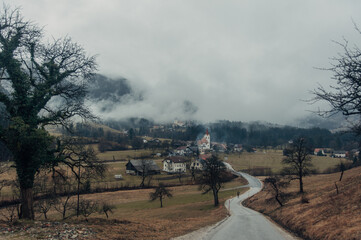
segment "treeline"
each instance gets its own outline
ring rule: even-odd
[[[357,139],[352,133],[331,133],[329,130],[320,128],[299,128],[287,126],[280,126],[268,125],[257,123],[246,124],[239,122],[221,121],[223,122],[214,123],[210,124],[210,130],[212,139],[215,141],[230,143],[238,143],[255,146],[264,147],[269,146],[274,147],[282,145],[293,139],[301,136],[307,138],[310,145],[314,147],[342,149],[355,148],[355,143],[357,143]]]
[[[121,121],[104,122],[104,124],[112,128],[120,130],[125,130],[124,133],[113,131],[107,131],[100,127],[95,127],[87,124],[79,123],[75,124],[71,130],[75,135],[97,140],[104,151],[113,150],[121,150],[128,149],[172,147],[177,141],[194,141],[203,137],[206,129],[208,128],[211,135],[211,142],[221,142],[229,144],[243,144],[244,146],[263,147],[273,147],[282,146],[286,144],[291,140],[301,136],[307,138],[310,145],[315,148],[331,148],[339,150],[351,150],[359,147],[359,140],[353,133],[333,133],[326,129],[318,128],[299,128],[295,127],[266,124],[257,122],[253,123],[249,123],[226,121],[221,121],[205,125],[199,124],[190,124],[186,127],[173,126],[170,124],[157,125],[160,127],[154,128],[154,123],[145,119],[140,119],[134,118],[127,122]],[[144,143],[141,136],[148,136],[154,138],[163,138],[170,139],[170,142],[164,143],[168,146],[162,146],[163,142],[157,142],[151,141]]]
[[[200,124],[177,129],[173,127],[170,131],[168,128],[152,131],[149,135],[153,137],[158,137],[169,138],[173,140],[194,141],[203,137],[206,128],[208,128],[211,135],[211,142],[223,142],[229,144],[231,143],[257,147],[275,147],[284,145],[289,141],[298,137],[302,136],[307,138],[310,145],[314,147],[325,148],[331,148],[341,150],[350,150],[359,147],[359,140],[353,133],[331,133],[329,130],[320,128],[299,128],[287,126],[270,125],[259,123],[248,123],[225,121],[219,121],[221,122],[211,123],[206,126]]]
[[[111,151],[115,151],[133,149],[158,149],[160,148],[167,149],[172,146],[171,144],[176,142],[172,141],[158,141],[160,140],[152,141],[143,141],[142,134],[140,134],[139,129],[135,129],[131,128],[122,132],[114,131],[105,129],[101,126],[78,122],[77,124],[70,125],[69,129],[62,129],[62,134],[69,136],[75,136],[82,137],[87,144],[91,144],[96,143],[100,152]],[[1,150],[1,144],[0,147]]]

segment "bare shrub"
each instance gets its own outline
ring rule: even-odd
[[[57,198],[54,196],[49,197],[51,198],[46,198],[38,200],[34,205],[35,210],[43,214],[44,218],[45,219],[47,220],[48,219],[47,216],[48,211],[54,206],[55,206],[57,202]]]
[[[115,206],[105,203],[102,203],[101,207],[99,209],[99,213],[104,213],[108,219],[109,216],[108,213],[113,213],[113,208],[114,210]]]
[[[309,203],[309,198],[304,194],[302,194],[301,199],[301,203],[304,204]]]
[[[72,193],[73,189],[72,188],[72,183],[68,181],[64,181],[63,183],[63,187],[62,189],[65,196],[61,198],[58,198],[56,203],[54,206],[55,210],[61,214],[63,220],[67,218],[69,217],[66,215],[69,210],[74,209],[74,208],[76,204],[74,201],[71,201]]]
[[[99,204],[98,202],[84,199],[81,199],[79,203],[79,214],[85,217],[86,221],[88,221],[88,219],[87,218],[92,214],[96,212],[99,212]]]
[[[20,204],[11,204],[1,209],[0,214],[7,222],[8,224],[12,224],[19,218],[20,212],[19,207],[20,209]],[[13,196],[13,201],[15,201],[15,196]]]
[[[18,208],[18,204],[14,205],[11,205],[4,207],[2,212],[1,210],[1,215],[5,218],[8,223],[11,224],[16,220],[18,216],[18,211],[17,213]]]
[[[285,191],[284,190],[289,186],[290,182],[291,181],[287,178],[286,178],[279,176],[274,176],[266,178],[264,182],[266,186],[265,189],[268,193],[271,193],[273,197],[281,207],[285,204],[282,203],[284,203],[289,195],[285,193]]]

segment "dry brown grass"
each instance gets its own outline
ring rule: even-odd
[[[72,225],[85,224],[96,232],[91,239],[168,239],[185,234],[205,226],[213,224],[221,220],[227,216],[227,210],[224,206],[224,201],[232,196],[235,196],[238,190],[232,190],[224,191],[219,194],[220,198],[220,203],[219,207],[214,207],[211,193],[203,195],[201,193],[196,185],[185,185],[183,186],[171,187],[173,198],[164,200],[164,208],[159,208],[159,201],[149,202],[149,195],[154,189],[131,190],[81,195],[82,199],[92,200],[100,203],[105,202],[116,207],[110,215],[108,220],[103,213],[95,213],[88,218],[88,222],[81,217],[72,217],[65,221]],[[230,188],[247,183],[243,178],[237,178],[228,183],[224,187]],[[52,209],[48,214],[49,221],[61,221],[59,213]],[[35,220],[44,220],[43,216],[38,213]],[[76,196],[72,196],[72,201],[76,200]],[[248,189],[240,189],[241,193]],[[23,239],[27,239],[25,235]]]
[[[211,194],[202,196],[197,186],[180,186],[171,188],[173,192],[173,198],[164,200],[165,207],[159,208],[159,201],[149,202],[149,194],[153,189],[121,191],[111,193],[91,194],[82,197],[99,201],[105,201],[116,206],[116,208],[108,221],[102,214],[96,214],[88,220],[91,228],[97,232],[96,239],[168,239],[185,234],[205,226],[213,224],[221,220],[227,216],[227,211],[224,206],[224,201],[232,195],[236,195],[236,190],[228,191],[220,193],[221,202],[219,207],[214,208]],[[239,179],[235,179],[234,183],[229,183],[228,186],[244,183],[244,180]]]
[[[191,204],[179,205],[153,210],[146,210],[134,212],[132,216],[124,217],[118,220],[114,220],[95,219],[91,220],[89,224],[97,233],[96,237],[99,239],[152,239],[169,239],[173,237],[179,236],[217,222],[226,217],[226,210],[223,205],[223,204],[216,208],[210,207],[206,207],[205,208],[205,203],[193,203]],[[206,205],[210,205],[213,203],[207,203]]]
[[[284,158],[282,150],[277,150],[269,149],[265,150],[260,148],[257,152],[253,153],[244,152],[240,154],[238,153],[224,154],[220,154],[220,158],[223,159],[226,157],[228,158],[227,162],[231,164],[235,170],[244,170],[261,167],[264,168],[270,168],[274,174],[278,172],[285,166],[282,163],[282,159]],[[348,160],[338,158],[334,158],[327,156],[312,156],[312,161],[314,168],[320,172],[322,172],[327,169],[331,168],[340,163],[340,161],[346,161]]]
[[[311,176],[305,178],[305,195],[308,199],[310,203],[301,203],[301,195],[297,194],[298,188],[298,182],[294,180],[287,191],[292,194],[291,199],[282,208],[273,200],[269,201],[271,196],[264,191],[251,198],[247,203],[248,206],[269,216],[282,225],[283,225],[307,239],[361,239],[361,167],[346,171],[341,182],[338,181],[341,173]],[[339,189],[339,194],[336,193],[335,181]]]
[[[114,160],[112,159],[119,160],[128,160],[138,158],[144,156],[149,156],[150,154],[159,152],[159,150],[151,151],[153,150],[145,149],[142,149],[138,150],[131,150],[113,151],[109,151],[101,153],[100,151],[97,155],[97,157],[101,160]],[[99,149],[97,147],[97,144],[92,144],[94,145],[90,145],[95,149]]]

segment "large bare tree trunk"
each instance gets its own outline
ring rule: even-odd
[[[219,205],[218,192],[219,191],[213,190],[214,200],[214,206],[218,206]]]
[[[299,178],[299,185],[300,191],[298,192],[303,193],[304,192],[303,187],[303,180],[301,175]]]
[[[34,220],[33,197],[33,188],[21,188],[21,201],[20,218],[23,219],[27,219]]]
[[[79,213],[80,201],[80,178],[78,178],[77,187],[77,208],[76,213],[77,211],[77,217],[79,217]],[[79,168],[79,177],[80,175],[80,166]]]

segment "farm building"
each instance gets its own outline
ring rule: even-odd
[[[227,150],[227,145],[222,143],[213,143],[212,146],[213,150],[215,150],[217,152],[226,152]]]
[[[163,160],[163,171],[169,173],[186,172],[186,167],[187,159],[183,157],[179,156],[170,156]]]
[[[152,160],[129,160],[127,164],[126,165],[126,172],[127,174],[138,175],[143,175],[143,171],[146,175],[148,175],[160,174],[160,169],[156,163]]]
[[[175,155],[186,156],[192,155],[193,153],[193,152],[190,147],[186,146],[182,146],[177,148],[176,148],[175,152],[174,150]]]
[[[314,151],[314,155],[323,156],[325,156],[325,152],[324,149],[320,148],[315,148]]]
[[[345,151],[334,151],[332,155],[332,157],[339,158],[346,158],[347,154],[347,152]]]

